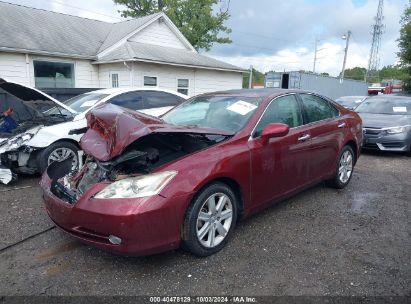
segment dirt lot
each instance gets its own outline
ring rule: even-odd
[[[25,177],[12,187],[0,186],[1,217],[0,222],[0,295],[233,295],[411,295],[411,158],[400,155],[371,153],[361,157],[350,185],[344,190],[336,190],[319,185],[240,223],[227,247],[216,255],[206,258],[196,258],[179,250],[150,257],[138,258],[119,257],[81,244],[54,227],[44,210],[38,185],[38,177]]]

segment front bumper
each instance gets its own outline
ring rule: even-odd
[[[45,172],[40,183],[43,190],[43,197],[48,215],[59,227],[84,243],[109,251],[121,254],[137,256],[157,253],[174,249],[179,247],[181,238],[181,228],[189,196],[166,198],[159,195],[146,198],[134,199],[94,199],[94,195],[106,186],[106,184],[97,184],[90,188],[75,204],[71,204],[55,196],[50,190],[51,181]],[[110,242],[110,236],[115,236],[121,239],[121,243],[116,245]]]
[[[405,152],[411,150],[411,136],[409,131],[408,133],[390,134],[369,134],[365,133],[363,136],[363,148],[368,149],[386,151],[390,151]]]

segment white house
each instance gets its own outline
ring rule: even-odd
[[[98,88],[136,86],[157,87],[181,92],[190,96],[217,90],[237,89],[242,87],[242,75],[243,69],[200,54],[193,47],[172,22],[163,12],[136,19],[115,23],[110,23],[12,4],[0,1],[0,77],[39,88]]]

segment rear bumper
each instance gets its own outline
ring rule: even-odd
[[[363,149],[379,150],[384,151],[390,151],[405,152],[410,151],[411,147],[411,136],[406,133],[404,134],[381,135],[375,136],[371,136],[367,134],[364,134],[363,141]]]

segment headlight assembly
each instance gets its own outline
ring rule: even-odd
[[[109,185],[94,196],[99,199],[126,198],[138,198],[156,195],[176,176],[177,172],[175,171],[165,171],[156,173],[123,179],[115,182]]]
[[[400,127],[387,128],[386,130],[387,134],[395,134],[404,133],[408,131],[409,129],[410,131],[411,126],[398,126]]]

